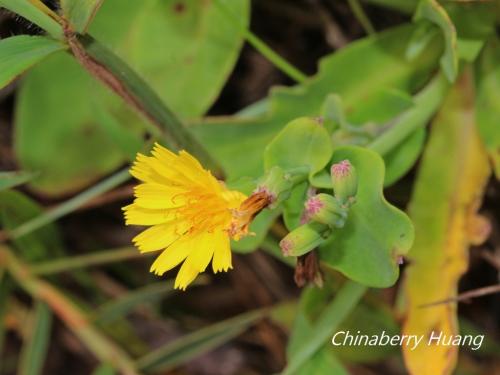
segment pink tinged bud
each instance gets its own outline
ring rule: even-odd
[[[325,236],[328,232],[328,227],[320,225],[316,223],[311,223],[300,226],[288,234],[285,238],[281,240],[280,245],[282,251],[285,256],[300,256],[309,252],[320,245],[325,241]]]
[[[332,184],[334,192],[335,197],[341,202],[345,204],[350,203],[354,200],[353,199],[357,192],[358,182],[357,178],[357,174],[354,166],[348,160],[344,160],[331,166],[331,174]]]
[[[284,239],[280,241],[279,245],[281,249],[284,256],[289,256],[291,255],[291,251],[293,247],[293,242],[290,240],[286,238],[284,238]]]
[[[327,225],[332,228],[335,227],[339,228],[344,226],[347,215],[347,209],[340,204],[337,199],[330,195],[322,193],[308,199],[305,204],[305,213],[308,219],[319,223]]]

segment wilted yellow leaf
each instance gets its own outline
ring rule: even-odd
[[[421,343],[414,349],[408,346],[403,347],[405,362],[410,373],[417,375],[436,375],[451,374],[456,364],[459,346],[437,344],[435,339],[429,344],[430,335],[448,337],[458,334],[456,310],[456,302],[425,307],[421,305],[454,297],[457,293],[457,284],[468,265],[468,250],[471,243],[478,242],[478,223],[485,222],[476,216],[490,171],[487,156],[476,129],[474,109],[474,86],[471,71],[466,71],[452,89],[433,124],[429,142],[423,157],[410,207],[410,215],[415,225],[415,243],[409,254],[409,264],[406,275],[404,291],[404,312],[403,335],[424,335]]]

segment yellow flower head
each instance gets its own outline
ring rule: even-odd
[[[232,268],[230,244],[230,237],[236,240],[248,234],[248,226],[254,215],[267,205],[265,199],[252,196],[249,200],[243,193],[229,190],[208,171],[204,169],[196,159],[185,151],[180,151],[177,155],[156,143],[151,156],[139,154],[131,170],[131,174],[142,182],[135,189],[135,200],[131,205],[124,207],[126,221],[126,225],[142,225],[150,227],[135,237],[133,241],[142,253],[163,250],[152,265],[150,271],[160,276],[182,263],[175,281],[175,287],[184,290],[196,277],[199,273],[204,272],[211,260],[214,273]]]

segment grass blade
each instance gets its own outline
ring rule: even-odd
[[[125,351],[92,325],[87,317],[74,303],[67,299],[65,295],[52,285],[38,278],[32,274],[30,269],[25,263],[18,259],[8,247],[0,245],[0,262],[4,262],[10,274],[20,286],[34,298],[46,303],[51,309],[95,356],[102,362],[108,363],[121,373],[127,375],[138,375],[133,362]]]
[[[347,281],[338,292],[334,299],[324,310],[311,331],[309,337],[303,341],[301,347],[297,351],[282,374],[287,375],[295,374],[298,369],[302,367],[330,338],[330,337],[339,325],[355,307],[367,289],[366,287],[353,281]]]
[[[18,172],[0,172],[0,191],[9,189],[25,183],[35,177],[39,173],[25,172],[22,171]],[[2,72],[1,67],[0,72]],[[1,57],[1,51],[0,54]]]
[[[33,273],[39,275],[48,275],[92,266],[101,265],[147,256],[149,254],[141,254],[135,247],[124,247],[115,249],[99,251],[84,255],[61,258],[45,262],[35,263],[29,266]]]
[[[126,314],[139,305],[152,302],[166,297],[170,295],[174,292],[173,286],[173,282],[167,282],[163,281],[148,285],[128,293],[122,297],[108,302],[100,306],[95,312],[95,322],[101,324],[114,320]]]
[[[0,5],[13,12],[18,14],[24,18],[37,25],[49,33],[49,34],[58,39],[62,39],[63,34],[61,25],[55,20],[59,20],[59,16],[47,7],[39,0],[0,0]]]
[[[248,313],[242,314],[236,317],[220,322],[186,335],[148,354],[137,361],[137,369],[144,371],[165,371],[188,361],[206,352],[215,348],[237,336],[259,319],[265,315],[266,310],[258,310]]]
[[[33,314],[33,320],[31,330],[31,335],[24,344],[20,361],[18,375],[34,375],[41,374],[45,360],[50,339],[50,335],[52,323],[52,314],[50,309],[45,302],[37,302]]]
[[[60,218],[72,212],[85,204],[85,203],[101,194],[105,193],[129,179],[129,174],[128,170],[122,170],[72,198],[62,203],[56,207],[31,220],[27,221],[11,231],[7,232],[7,237],[9,238],[16,239],[26,235],[37,229],[55,221]]]

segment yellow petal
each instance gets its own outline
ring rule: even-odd
[[[156,259],[151,266],[150,271],[158,275],[161,275],[175,267],[180,263],[185,260],[191,251],[192,247],[192,242],[185,238],[183,238],[175,242],[161,253]]]
[[[186,193],[184,189],[177,187],[151,183],[145,183],[137,186],[134,191],[136,198],[134,202],[137,206],[149,209],[167,209],[180,207],[186,203],[186,198],[181,194]]]
[[[167,209],[147,209],[139,206],[135,204],[131,204],[123,208],[125,212],[126,225],[153,225],[160,224],[164,223],[168,221],[172,218],[172,211]]]
[[[155,225],[136,236],[133,241],[141,252],[147,252],[159,250],[167,247],[182,236],[182,235],[187,229],[187,223],[177,221],[175,219],[163,224]]]
[[[130,170],[130,174],[139,180],[144,182],[159,183],[163,184],[168,183],[168,180],[163,177],[154,170],[151,164],[154,158],[143,155],[138,153],[135,162]]]
[[[230,268],[232,268],[231,257],[231,253],[229,237],[227,233],[223,231],[214,232],[213,243],[214,253],[213,257],[212,266],[214,273],[222,271],[226,271]]]
[[[190,283],[195,279],[199,272],[194,265],[186,260],[181,267],[175,281],[174,288],[178,289],[185,290]]]

